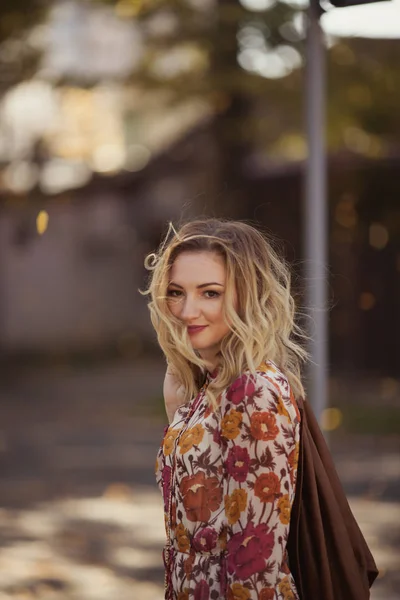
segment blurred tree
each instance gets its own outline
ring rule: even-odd
[[[400,148],[400,115],[397,109],[397,98],[400,88],[400,73],[397,65],[400,45],[400,40],[376,40],[357,38],[346,40],[338,40],[329,51],[328,76],[328,146],[333,149],[344,147],[356,154],[375,158],[398,155]]]
[[[102,0],[114,6],[117,14],[139,20],[146,38],[146,49],[141,67],[132,77],[135,84],[158,90],[168,90],[171,102],[178,102],[185,98],[202,97],[210,103],[215,112],[214,129],[221,169],[221,195],[226,188],[238,208],[246,199],[246,184],[242,176],[244,162],[254,152],[270,160],[275,158],[302,159],[306,154],[302,114],[305,11],[287,2],[272,0],[206,0]],[[331,152],[346,150],[353,154],[376,158],[399,151],[400,118],[395,106],[396,98],[395,90],[400,89],[400,76],[397,66],[399,40],[330,39],[328,54],[328,120],[327,128],[328,147]]]
[[[241,3],[237,0],[219,0],[204,2],[193,0],[118,0],[103,0],[113,5],[118,15],[139,20],[146,39],[146,50],[141,67],[133,76],[134,83],[147,88],[168,91],[171,102],[179,102],[183,99],[200,96],[210,104],[214,113],[213,128],[219,163],[220,182],[217,187],[219,213],[240,216],[246,213],[249,193],[243,169],[245,162],[257,146],[275,142],[282,130],[282,123],[287,131],[294,127],[299,129],[301,121],[301,107],[295,95],[286,92],[294,89],[300,94],[301,79],[297,73],[290,82],[281,76],[290,73],[302,64],[302,34],[299,30],[300,10],[284,2]],[[264,103],[271,108],[266,112],[259,106]],[[261,128],[263,141],[258,134]]]
[[[32,28],[43,21],[51,4],[51,0],[2,0],[0,14],[0,94],[12,86],[34,74],[40,54],[40,46],[32,34]]]
[[[246,202],[246,183],[243,179],[243,165],[254,153],[261,159],[303,159],[306,153],[303,131],[302,107],[304,46],[304,11],[296,5],[277,0],[142,0],[86,0],[85,5],[96,7],[108,5],[118,18],[139,23],[144,47],[143,57],[127,83],[145,89],[167,94],[172,104],[191,98],[201,98],[212,107],[215,118],[213,124],[221,174],[219,187],[220,199],[227,189],[238,207]],[[350,152],[376,158],[398,151],[400,135],[400,118],[396,106],[396,91],[400,86],[400,76],[397,64],[399,40],[331,40],[328,55],[328,146],[331,151],[347,148]],[[36,24],[44,21],[47,10],[56,3],[49,0],[6,0],[2,3],[0,25],[0,93],[35,72],[41,48]],[[77,85],[89,85],[78,76],[71,81]]]

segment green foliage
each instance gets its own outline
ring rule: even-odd
[[[119,18],[139,24],[144,40],[144,54],[140,65],[126,83],[157,92],[167,90],[172,104],[193,97],[201,97],[208,101],[220,116],[230,112],[230,124],[235,117],[235,135],[261,149],[265,147],[272,156],[298,147],[298,158],[301,154],[301,138],[303,131],[304,68],[300,67],[281,79],[269,79],[239,67],[237,59],[240,45],[238,34],[248,27],[259,33],[268,50],[281,45],[294,47],[304,61],[304,40],[297,36],[292,20],[302,12],[283,2],[277,2],[264,12],[249,12],[236,0],[216,0],[214,4],[189,0],[86,0],[94,6],[105,5],[112,9]],[[327,135],[329,148],[333,150],[345,147],[351,151],[373,157],[380,157],[399,149],[400,114],[397,108],[397,98],[400,87],[400,73],[397,63],[400,40],[337,40],[328,52]],[[2,3],[0,25],[0,92],[34,73],[41,52],[32,44],[29,33],[36,24],[42,22],[51,4],[51,0],[7,0]],[[248,102],[248,110],[236,111],[238,96]],[[187,68],[170,67],[181,60]]]
[[[218,0],[212,9],[193,8],[188,0],[103,0],[105,4],[113,6],[117,15],[129,16],[139,22],[146,37],[146,46],[144,58],[140,70],[133,75],[134,82],[149,88],[168,88],[176,99],[200,94],[241,93],[257,96],[269,87],[269,81],[247,72],[239,67],[237,62],[238,46],[237,35],[244,27],[249,26],[258,31],[268,47],[273,48],[280,44],[293,45],[302,53],[302,41],[290,42],[281,34],[281,26],[292,21],[294,15],[298,10],[283,2],[277,2],[269,10],[262,13],[249,12],[236,0]],[[174,49],[178,51],[185,48],[197,52],[198,60],[194,62],[193,68],[178,73],[174,76],[163,76],[155,66],[163,58]],[[158,34],[152,33],[152,25],[156,18],[168,20],[176,25],[169,30]]]
[[[48,3],[38,0],[3,0],[1,7],[0,32],[0,43],[8,39],[16,37],[27,31],[43,17],[48,7]]]
[[[328,53],[328,144],[333,148],[346,144],[350,150],[373,157],[379,157],[396,151],[399,145],[400,117],[397,107],[400,88],[400,75],[397,58],[400,50],[400,40],[373,40],[361,39],[339,40]]]
[[[39,55],[38,49],[29,41],[29,34],[34,26],[43,21],[51,4],[50,0],[3,0],[0,11],[0,93],[33,74],[36,68]]]

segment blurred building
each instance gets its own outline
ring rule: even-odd
[[[153,335],[144,298],[136,291],[145,286],[144,256],[157,246],[169,220],[177,224],[182,217],[205,214],[219,216],[218,203],[223,191],[220,186],[218,164],[211,122],[205,122],[174,143],[137,173],[127,172],[112,176],[98,175],[85,187],[46,198],[45,209],[49,219],[46,231],[39,236],[41,197],[37,195],[29,208],[3,203],[0,218],[1,341],[4,349],[12,352],[90,347],[116,343],[133,338],[150,341]],[[400,192],[397,171],[400,162],[395,159],[368,160],[349,154],[331,157],[329,168],[330,209],[330,295],[331,364],[337,371],[379,373],[397,377],[400,371],[400,277],[399,228],[397,202]],[[285,242],[284,250],[299,276],[302,271],[302,225],[303,163],[268,162],[248,164],[246,174],[246,205],[242,207],[242,216],[260,223]],[[294,286],[300,303],[305,283],[295,279]]]
[[[0,198],[0,342],[4,351],[14,353],[67,351],[127,342],[131,339],[146,341],[152,334],[145,298],[139,294],[138,288],[144,289],[146,273],[143,264],[146,254],[154,250],[160,241],[160,233],[171,219],[176,223],[182,217],[197,214],[207,208],[207,190],[212,190],[215,164],[209,132],[201,126],[189,136],[177,142],[137,173],[126,172],[112,176],[97,175],[84,187],[55,195],[45,195],[39,189],[29,195],[29,205],[5,201],[10,195]]]

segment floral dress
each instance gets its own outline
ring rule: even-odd
[[[299,596],[289,568],[286,548],[292,503],[294,498],[299,447],[300,415],[287,379],[270,360],[257,367],[256,376],[246,373],[237,378],[219,397],[219,410],[215,411],[208,405],[204,389],[188,403],[178,408],[170,425],[165,428],[164,438],[156,459],[156,479],[163,495],[166,524],[170,523],[170,544],[169,561],[165,560],[166,576],[170,583],[165,593],[166,600],[298,600]]]

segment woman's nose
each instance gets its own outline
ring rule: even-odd
[[[183,304],[181,314],[181,318],[186,321],[191,321],[199,316],[200,312],[200,307],[195,299],[186,298]]]

